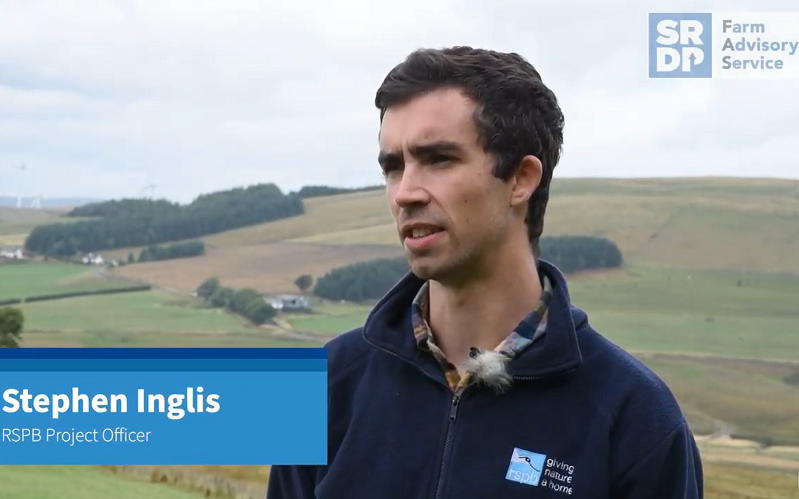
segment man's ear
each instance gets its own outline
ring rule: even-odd
[[[514,176],[513,181],[510,202],[512,207],[524,205],[526,211],[526,205],[541,182],[543,172],[541,162],[536,156],[528,155],[523,158]]]

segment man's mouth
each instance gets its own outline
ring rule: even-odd
[[[419,239],[441,231],[441,229],[425,227],[426,228],[418,227],[412,229],[408,237],[412,239]]]

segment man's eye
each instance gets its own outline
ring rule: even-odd
[[[451,161],[452,158],[448,157],[450,156],[441,155],[436,155],[431,158],[431,163],[439,163],[444,162]]]
[[[399,171],[403,168],[399,165],[393,164],[387,164],[382,168],[384,176],[394,172]]]

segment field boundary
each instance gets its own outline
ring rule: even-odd
[[[71,298],[89,296],[126,293],[149,291],[154,288],[148,284],[137,285],[88,291],[77,291],[53,294],[45,295],[34,295],[29,297],[0,300],[0,306],[4,306],[20,304]]]
[[[682,352],[678,351],[670,352],[643,350],[627,350],[630,354],[642,359],[652,360],[663,359],[670,359],[697,360],[720,363],[733,363],[746,362],[752,364],[791,366],[789,367],[799,368],[799,360],[795,359],[771,358],[764,358],[726,355],[719,354],[701,353]]]

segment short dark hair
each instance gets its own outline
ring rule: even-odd
[[[561,156],[563,139],[564,117],[555,95],[543,82],[539,73],[525,58],[515,53],[505,53],[466,46],[458,46],[444,49],[421,49],[414,51],[388,73],[376,94],[375,105],[380,111],[380,121],[389,107],[401,104],[428,92],[444,88],[459,88],[477,104],[475,121],[483,149],[496,159],[494,175],[505,180],[514,174],[524,156],[534,154],[542,163],[542,177],[540,185],[529,201],[526,220],[531,248],[537,259],[540,255],[539,241],[543,230],[544,219],[553,171]]]

